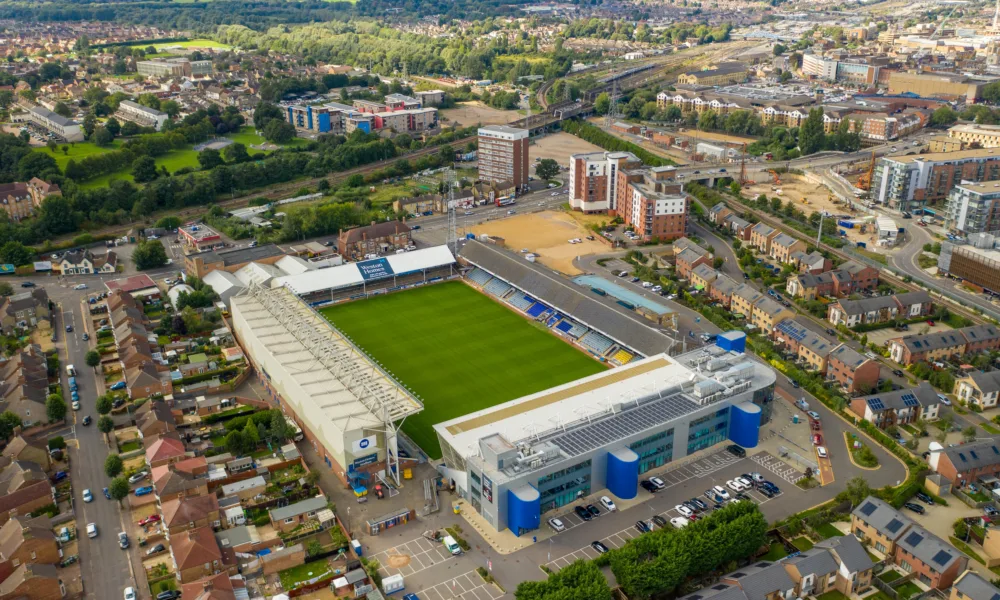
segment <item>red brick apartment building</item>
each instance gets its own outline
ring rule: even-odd
[[[588,213],[606,212],[617,208],[617,180],[619,171],[641,168],[642,163],[634,154],[627,152],[593,152],[571,155],[569,165],[570,205],[572,209]]]
[[[685,235],[688,219],[688,200],[684,193],[682,184],[675,180],[676,168],[669,166],[620,171],[618,176],[617,191],[617,214],[622,217],[627,225],[631,225],[639,236],[646,241],[656,238],[663,241],[678,239]]]

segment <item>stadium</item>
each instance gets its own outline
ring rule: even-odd
[[[606,488],[621,499],[635,496],[639,474],[728,439],[755,447],[759,424],[769,418],[774,372],[744,357],[742,333],[721,337],[719,344],[679,356],[668,356],[675,342],[639,314],[501,248],[465,239],[456,258],[447,245],[324,269],[251,264],[228,277],[233,329],[269,394],[295,420],[331,470],[347,485],[357,486],[372,476],[399,478],[399,458],[425,456],[495,528],[521,534],[537,527],[542,513]]]

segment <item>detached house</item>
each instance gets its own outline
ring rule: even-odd
[[[42,288],[35,288],[30,291],[17,294],[4,298],[0,302],[0,325],[5,335],[13,335],[17,329],[33,328],[41,324],[46,328],[51,328],[51,312],[49,306],[49,300],[47,292]]]
[[[997,406],[1000,393],[1000,371],[983,372],[975,371],[967,376],[957,380],[955,385],[954,392],[960,400],[984,409]]]

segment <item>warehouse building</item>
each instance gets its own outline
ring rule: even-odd
[[[739,331],[720,336],[719,344],[675,357],[661,354],[435,425],[445,464],[441,470],[473,508],[497,531],[509,530],[519,536],[538,528],[543,514],[605,489],[619,499],[635,498],[640,474],[730,440],[748,449],[757,446],[760,423],[768,421],[776,377],[772,369],[748,359],[743,352],[746,336]]]

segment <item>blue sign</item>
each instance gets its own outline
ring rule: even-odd
[[[357,266],[362,276],[365,281],[370,281],[387,278],[393,275],[394,273],[386,258],[379,258],[357,263]]]
[[[361,439],[359,443],[360,448],[364,449],[368,448],[369,444],[369,440],[365,439]]]
[[[353,467],[356,469],[366,465],[375,463],[378,459],[377,453],[372,454],[357,458],[353,462]]]

